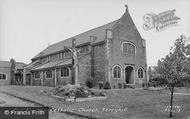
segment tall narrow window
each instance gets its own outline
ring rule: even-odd
[[[135,54],[135,45],[131,43],[127,42],[123,42],[125,43],[122,43],[122,49],[124,53],[131,54]]]
[[[40,72],[35,72],[35,79],[41,78],[40,77]]]
[[[143,78],[143,70],[144,69],[140,68],[138,70],[138,78]]]
[[[52,78],[52,72],[53,71],[50,70],[46,71],[46,78]]]
[[[69,68],[62,68],[61,71],[61,77],[69,77]]]
[[[113,69],[113,77],[116,78],[121,78],[121,68],[119,66],[115,66]]]

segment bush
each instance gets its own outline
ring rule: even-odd
[[[127,85],[126,83],[126,88],[130,88],[134,89],[136,88],[130,85]]]
[[[93,88],[95,84],[94,83],[93,79],[92,78],[88,78],[90,79],[87,79],[86,84],[87,87],[92,88]]]
[[[162,86],[167,84],[167,81],[164,79],[160,77],[156,77],[149,80],[149,86],[157,87],[158,86]]]
[[[120,83],[118,83],[118,87],[121,89],[122,88],[122,84]]]
[[[103,82],[101,81],[98,82],[99,88],[100,89],[104,88],[103,87]]]
[[[109,82],[105,82],[104,87],[104,89],[111,89],[110,83]]]
[[[87,97],[89,95],[83,91],[85,90],[80,89],[77,89],[75,95],[76,98],[83,97]]]
[[[147,87],[147,83],[142,83],[142,87],[145,88],[143,87]]]

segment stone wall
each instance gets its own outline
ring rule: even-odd
[[[113,43],[112,48],[112,58],[110,59],[111,85],[116,85],[117,88],[119,82],[120,83],[126,83],[125,78],[125,69],[128,65],[129,66],[133,67],[133,72],[132,72],[134,79],[134,84],[137,85],[141,85],[142,83],[146,78],[146,49],[144,46],[143,48],[142,39],[139,33],[128,12],[122,16],[122,17],[120,22],[112,29],[113,33],[113,37],[112,42]],[[136,47],[136,51],[135,55],[131,55],[129,54],[123,53],[122,48],[122,42],[132,42]],[[119,65],[122,69],[121,78],[113,78],[113,66],[115,65]],[[144,76],[141,80],[137,77],[138,73],[137,71],[139,67],[143,68],[144,72]]]
[[[86,79],[87,81],[90,77],[91,79],[91,57],[90,53],[86,53],[88,54],[81,54],[78,59],[79,61],[79,79],[78,83],[85,84],[86,84]]]
[[[61,69],[60,68],[56,69],[56,75],[57,73],[56,80],[57,80],[56,85],[63,85],[71,83],[72,79],[71,81],[71,76],[72,72],[71,71],[71,66],[69,69],[69,73],[70,73],[69,77],[61,77]]]
[[[56,70],[52,70],[52,78],[46,78],[46,73],[45,75],[46,71],[43,71],[43,86],[55,86],[55,72],[54,71]]]
[[[101,44],[100,44],[93,47],[94,49],[94,79],[97,81],[104,81],[106,80],[105,73],[106,71],[107,73],[105,66],[106,66],[105,55],[106,52],[105,47],[105,43]]]

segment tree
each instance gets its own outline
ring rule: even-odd
[[[164,58],[158,61],[158,66],[156,69],[156,71],[160,74],[162,78],[166,80],[166,86],[169,87],[170,93],[171,91],[170,109],[170,117],[172,117],[172,113],[173,99],[174,88],[179,82],[183,82],[185,81],[181,79],[185,79],[188,80],[190,76],[190,67],[189,69],[190,64],[190,60],[188,56],[189,56],[190,52],[190,46],[185,44],[187,43],[187,39],[185,36],[181,35],[180,38],[176,39],[175,44],[174,42],[174,47],[172,47],[169,54]]]

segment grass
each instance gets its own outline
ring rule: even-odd
[[[166,107],[169,106],[170,102],[170,95],[168,90],[162,90],[162,92],[145,90],[120,89],[108,90],[103,90],[106,94],[108,99],[99,101],[75,102],[77,103],[71,102],[65,102],[61,100],[59,100],[46,96],[40,94],[40,90],[49,90],[53,89],[51,87],[29,86],[2,86],[1,85],[0,90],[5,91],[9,93],[21,96],[28,99],[36,101],[45,105],[49,105],[50,106],[55,107],[61,110],[65,110],[85,115],[89,115],[102,119],[158,119],[168,119],[169,115],[169,112],[167,112]],[[185,119],[190,116],[190,96],[176,95],[174,95],[174,106],[179,106],[180,108],[180,112],[174,112],[174,119]],[[176,92],[183,92],[183,90],[187,90],[182,88],[178,88]]]

